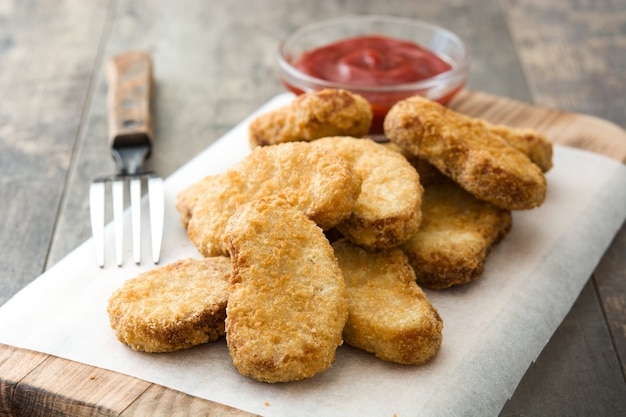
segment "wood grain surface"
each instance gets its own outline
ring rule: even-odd
[[[529,123],[570,146],[589,148],[625,161],[623,129],[626,125],[626,12],[623,0],[567,0],[551,2],[540,0],[446,0],[437,2],[394,0],[322,0],[311,2],[288,0],[258,0],[253,2],[185,0],[176,3],[152,0],[26,0],[0,0],[0,254],[0,305],[90,236],[87,196],[88,185],[93,178],[116,169],[107,147],[106,86],[104,63],[113,54],[131,49],[148,49],[155,60],[155,148],[147,166],[166,177],[273,96],[284,90],[276,78],[273,55],[278,41],[298,27],[327,18],[350,14],[387,14],[423,19],[446,26],[467,40],[474,52],[468,89],[489,94],[469,93],[454,102],[460,110],[513,124]],[[571,311],[503,409],[501,416],[549,415],[554,416],[591,415],[626,416],[626,232],[623,226]],[[39,354],[2,346],[0,350],[0,415],[246,415],[130,378]],[[526,103],[538,104],[551,115],[533,119]]]

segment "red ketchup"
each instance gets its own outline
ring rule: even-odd
[[[450,70],[452,66],[432,52],[413,42],[376,35],[367,35],[343,40],[305,52],[293,65],[300,71],[311,76],[328,81],[366,87],[381,86],[391,86],[416,82]],[[350,90],[359,94],[369,101],[372,106],[374,118],[371,131],[374,135],[382,133],[384,117],[393,104],[409,96],[419,94],[419,91],[392,91],[382,92],[360,91],[355,87]],[[436,101],[445,105],[461,87],[460,87]],[[286,86],[297,95],[304,92],[292,86]]]

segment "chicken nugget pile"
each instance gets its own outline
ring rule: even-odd
[[[418,96],[398,102],[387,114],[384,125],[388,143],[378,143],[366,137],[371,124],[371,107],[362,97],[346,91],[329,89],[300,95],[292,104],[257,117],[249,126],[250,155],[222,173],[209,176],[179,192],[176,205],[183,227],[203,259],[188,259],[147,272],[126,283],[111,296],[108,309],[111,325],[120,341],[139,351],[160,352],[184,349],[225,336],[233,365],[241,374],[262,382],[275,383],[301,380],[329,370],[343,341],[384,361],[407,365],[421,365],[436,357],[443,340],[443,320],[422,289],[440,290],[468,284],[480,277],[493,247],[505,238],[512,227],[512,210],[530,210],[544,203],[548,186],[544,175],[552,166],[552,143],[532,129],[517,129],[466,116]]]

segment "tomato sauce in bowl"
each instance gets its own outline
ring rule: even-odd
[[[469,48],[456,35],[435,25],[407,19],[379,16],[361,16],[350,18],[341,18],[306,27],[290,36],[279,46],[278,61],[281,80],[289,90],[297,94],[327,88],[341,88],[363,96],[372,106],[374,117],[371,133],[376,136],[382,134],[383,120],[390,107],[398,101],[414,95],[421,95],[444,104],[463,88],[466,82],[469,63]]]
[[[386,86],[418,82],[450,70],[452,66],[432,52],[412,42],[376,35],[367,35],[339,41],[304,53],[293,63],[295,68],[310,76],[329,81],[348,84],[356,86]]]

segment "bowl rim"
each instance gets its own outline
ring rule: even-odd
[[[325,88],[342,89],[372,93],[399,92],[414,90],[426,90],[451,83],[460,84],[467,78],[466,74],[471,60],[471,48],[460,36],[448,29],[430,22],[398,16],[380,15],[371,15],[351,15],[329,19],[306,25],[291,33],[279,42],[276,57],[279,68],[288,78],[282,81],[289,83],[294,79],[298,81],[293,87],[303,90],[303,84],[310,86],[304,90],[310,90],[312,85],[319,88]],[[382,86],[357,85],[326,80],[311,76],[295,68],[285,57],[284,50],[287,42],[299,34],[330,25],[347,21],[361,21],[366,22],[381,21],[421,27],[437,32],[443,33],[461,46],[463,53],[460,58],[450,70],[422,80],[414,82]]]

